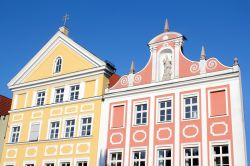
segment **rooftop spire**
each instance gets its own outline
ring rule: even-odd
[[[206,60],[206,55],[204,46],[202,46],[201,54],[200,59],[201,60]]]
[[[59,31],[63,33],[64,35],[68,36],[69,30],[66,25],[67,21],[68,19],[69,21],[69,16],[66,12],[65,16],[63,16],[63,26],[59,28]]]
[[[130,70],[129,74],[134,74],[135,72],[134,60],[133,62],[132,60]]]
[[[166,18],[164,30],[165,32],[169,32],[169,28],[168,19]]]

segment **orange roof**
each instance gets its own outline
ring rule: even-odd
[[[4,96],[0,95],[0,116],[4,116],[9,114],[8,111],[10,110],[11,106],[11,102],[12,100]]]

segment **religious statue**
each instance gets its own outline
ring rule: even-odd
[[[167,58],[166,57],[163,61],[164,71],[162,79],[163,81],[166,80],[170,80],[171,78],[171,69],[172,65],[171,61]]]

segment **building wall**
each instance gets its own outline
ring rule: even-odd
[[[5,116],[0,116],[0,127],[1,125],[0,132],[0,156],[2,156],[2,152],[4,144],[4,140],[6,135],[7,126],[9,117],[9,115],[3,115]]]

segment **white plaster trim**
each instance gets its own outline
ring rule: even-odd
[[[75,106],[66,106],[65,109],[64,114],[73,114],[78,112],[78,105],[73,105]],[[73,111],[68,111],[69,109],[73,109],[72,108],[76,109]]]
[[[111,157],[110,154],[113,153],[117,153],[121,152],[122,154],[122,160],[121,158],[122,164],[121,165],[125,164],[124,163],[124,157],[123,148],[117,148],[115,149],[108,149],[107,159],[106,159],[108,166],[112,165],[111,164],[111,160],[110,162]]]
[[[12,117],[12,121],[15,122],[22,121],[23,119],[23,114],[21,113],[17,114],[14,114]],[[20,115],[20,118],[16,119],[16,117],[19,117]]]
[[[81,104],[81,107],[80,112],[87,112],[94,111],[95,107],[95,103],[84,103],[86,104]],[[87,106],[90,106],[92,108],[86,109],[83,108]]]
[[[167,127],[163,128],[159,128],[157,131],[157,139],[162,141],[163,140],[169,140],[172,136],[172,132],[171,128]],[[162,131],[168,131],[169,132],[169,136],[166,138],[160,138],[159,133]]]
[[[182,106],[181,113],[182,111],[181,117],[181,121],[186,121],[199,120],[200,118],[201,111],[200,108],[200,93],[196,91],[194,92],[185,92],[182,94],[181,95],[181,101],[180,101]],[[190,119],[185,118],[185,104],[184,99],[190,97],[194,97],[197,96],[197,118],[188,118]],[[200,89],[195,89],[194,87],[194,90],[198,90]]]
[[[210,127],[210,133],[214,136],[222,136],[227,134],[228,132],[228,125],[224,122],[216,122],[212,123],[212,125]],[[214,131],[214,127],[218,125],[224,125],[225,129],[226,130],[222,133],[215,133]]]
[[[43,117],[43,110],[39,110],[35,111],[32,111],[32,115],[31,118],[34,119],[39,119]],[[36,116],[36,114],[39,114],[40,112],[40,116]]]
[[[56,156],[57,155],[58,145],[46,145],[44,155],[47,156]],[[52,154],[48,154],[47,151],[49,148],[54,148],[55,152]]]
[[[27,147],[25,151],[25,157],[36,157],[37,155],[38,147]],[[33,155],[28,155],[28,151],[32,149],[36,151],[35,152]]]
[[[63,111],[63,108],[61,107],[57,108],[54,108],[50,109],[50,115],[51,117],[56,116],[62,115]],[[57,111],[60,110],[60,112],[58,113],[53,113]]]
[[[182,132],[184,137],[189,138],[193,138],[197,136],[199,132],[199,128],[195,125],[186,125],[183,129],[183,131]],[[187,135],[186,133],[186,129],[187,130],[191,128],[194,128],[196,130],[195,134],[191,135]]]
[[[62,144],[64,145],[60,145],[60,155],[72,155],[73,153],[73,149],[74,145],[72,144]],[[70,147],[70,151],[65,153],[66,152],[61,151],[64,150],[62,149],[66,147]]]
[[[121,144],[123,141],[123,134],[120,132],[116,132],[118,133],[112,133],[110,137],[110,143],[114,145]],[[118,136],[120,136],[120,141],[116,142],[113,141],[113,137],[116,136],[120,135]]]
[[[133,133],[133,138],[134,142],[138,142],[136,143],[140,142],[144,142],[145,141],[147,137],[147,133],[143,130],[138,130]],[[139,133],[143,133],[144,135],[145,136],[141,139],[140,140],[135,138],[135,136]]]
[[[85,142],[83,143],[77,143],[76,148],[76,154],[89,154],[90,152],[91,147],[91,143],[89,142]],[[82,145],[87,145],[88,148],[87,151],[81,152],[79,150],[79,146],[81,146]]]
[[[171,151],[171,165],[173,165],[173,160],[174,162],[173,158],[174,160],[173,146],[172,144],[168,144],[164,145],[157,145],[155,146],[155,150],[154,155],[155,159],[154,162],[155,160],[154,164],[155,166],[159,166],[158,163],[157,151],[163,149],[170,149]]]
[[[11,148],[7,149],[6,153],[6,157],[7,159],[12,158],[16,158],[17,157],[18,149],[16,148]],[[14,156],[9,156],[9,154],[7,154],[11,151],[14,151],[15,152]]]

